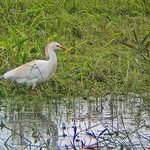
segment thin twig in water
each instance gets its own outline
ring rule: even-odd
[[[50,149],[48,145],[40,131],[38,129],[36,125],[34,123],[34,126],[40,135],[47,149],[47,150],[51,150]]]

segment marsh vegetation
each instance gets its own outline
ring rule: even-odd
[[[59,52],[58,58],[59,63],[56,75],[54,79],[44,84],[39,87],[39,98],[44,96],[53,97],[53,98],[61,96],[61,97],[92,96],[104,95],[113,92],[119,92],[124,93],[133,92],[141,94],[150,92],[150,80],[149,76],[150,72],[149,40],[150,22],[150,12],[149,8],[150,2],[148,1],[137,0],[133,1],[102,1],[92,0],[82,1],[52,0],[48,2],[44,0],[40,1],[36,0],[30,1],[29,0],[19,1],[9,0],[11,1],[0,1],[0,14],[1,22],[0,26],[1,30],[0,43],[0,57],[1,61],[0,70],[1,74],[26,62],[36,59],[44,59],[44,49],[46,44],[51,41],[57,41],[71,49],[67,52]],[[18,87],[12,83],[4,81],[1,81],[0,91],[1,97],[16,96],[23,96],[28,97],[30,92],[29,87],[23,86]]]
[[[46,59],[44,52],[45,46],[51,41],[56,41],[69,48],[69,51],[63,52],[58,50],[58,66],[56,74],[54,78],[38,86],[38,95],[31,95],[31,88],[27,86],[19,85],[9,81],[0,80],[0,93],[1,101],[5,100],[5,111],[12,113],[15,111],[20,113],[24,108],[24,111],[39,112],[44,110],[47,105],[51,111],[55,103],[63,98],[67,98],[68,99],[67,103],[70,104],[70,101],[78,97],[85,100],[90,97],[101,98],[107,95],[127,95],[130,93],[135,93],[139,95],[145,103],[149,104],[150,82],[150,1],[142,0],[134,0],[130,1],[118,0],[87,0],[83,1],[77,0],[52,0],[48,1],[44,0],[23,0],[21,1],[13,0],[0,1],[0,73],[1,75],[7,71],[32,60],[41,59]]]

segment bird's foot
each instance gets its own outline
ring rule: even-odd
[[[37,89],[32,89],[31,91],[31,95],[38,95]]]

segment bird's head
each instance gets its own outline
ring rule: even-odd
[[[46,57],[47,55],[49,57],[50,52],[58,49],[62,49],[67,50],[67,48],[66,48],[57,42],[52,42],[48,44],[45,50]]]

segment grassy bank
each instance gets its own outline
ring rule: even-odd
[[[149,35],[150,29],[150,2],[142,0],[132,0],[127,1],[121,0],[108,0],[104,1],[94,0],[87,0],[83,1],[77,0],[50,0],[49,2],[45,0],[8,0],[4,1],[0,1],[0,18],[1,22],[0,27],[0,74],[2,74],[6,71],[16,67],[26,62],[36,59],[45,59],[44,52],[44,48],[49,41],[57,41],[72,50],[65,52],[58,51],[58,68],[55,78],[39,86],[39,99],[44,100],[48,98],[90,96],[101,96],[113,92],[119,92],[124,93],[133,92],[141,94],[150,92],[150,45],[149,47],[150,39]],[[23,97],[30,99],[30,88],[25,86],[17,86],[12,82],[0,80],[0,91],[1,97],[9,97],[19,99]]]

